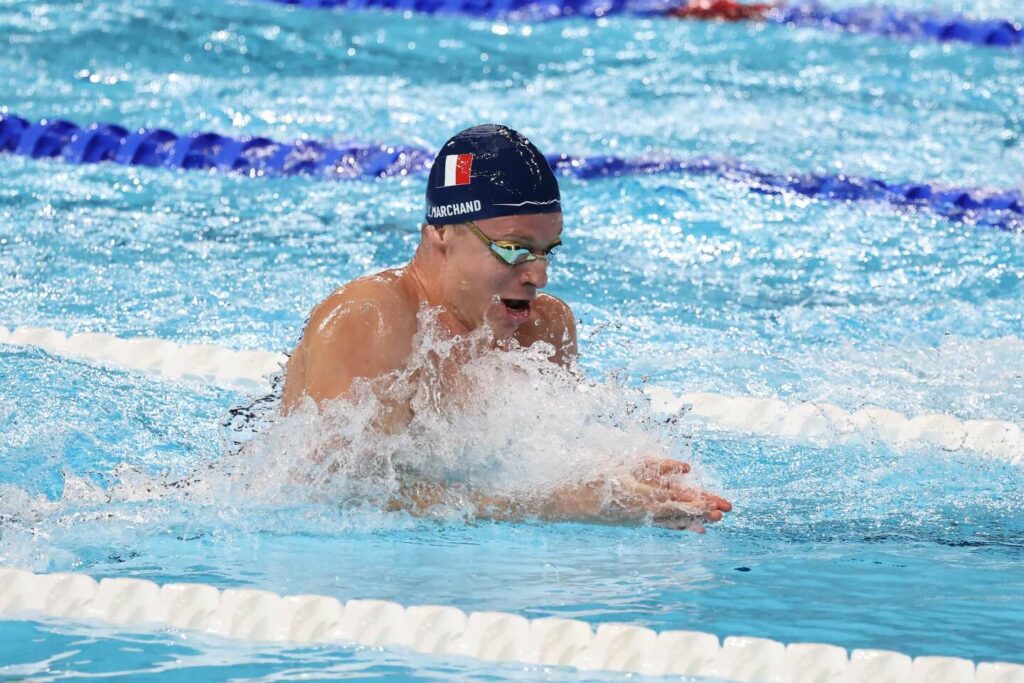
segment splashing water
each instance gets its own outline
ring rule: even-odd
[[[614,378],[605,383],[582,385],[575,369],[559,367],[549,360],[555,349],[541,342],[524,349],[513,343],[496,345],[487,327],[463,337],[445,337],[433,312],[423,311],[410,360],[404,368],[373,380],[357,380],[348,396],[316,406],[308,397],[297,409],[270,421],[265,430],[218,470],[212,490],[230,490],[233,497],[279,503],[301,501],[381,506],[404,494],[409,482],[435,482],[463,492],[481,492],[527,503],[543,500],[561,487],[589,482],[611,471],[637,465],[646,458],[680,456],[686,449],[678,434],[652,414],[647,398],[637,389],[627,389]],[[458,497],[444,505],[461,509],[465,501]]]
[[[105,520],[164,526],[188,517],[190,526],[280,531],[282,522],[293,531],[312,524],[380,526],[386,510],[419,508],[418,512],[441,520],[478,515],[473,494],[500,497],[528,515],[563,487],[586,484],[611,473],[627,471],[651,457],[688,458],[688,440],[671,417],[653,414],[648,398],[638,389],[625,387],[614,374],[605,382],[583,384],[577,369],[560,367],[549,360],[555,349],[541,342],[524,349],[513,343],[496,343],[486,327],[464,337],[444,335],[434,312],[424,310],[406,367],[373,380],[357,380],[348,395],[318,406],[308,397],[285,416],[274,407],[246,426],[253,434],[243,446],[218,457],[201,459],[186,476],[171,472],[156,474],[134,463],[117,464],[100,482],[65,468],[63,494],[56,502],[14,488],[0,503],[0,520],[7,516],[8,536],[17,528],[51,528]],[[426,506],[416,504],[424,483],[443,487],[443,495]],[[607,488],[605,505],[615,505],[619,489]]]

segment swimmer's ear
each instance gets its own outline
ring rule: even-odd
[[[421,243],[429,245],[442,251],[446,251],[446,240],[447,234],[445,226],[433,226],[425,223],[421,225]]]

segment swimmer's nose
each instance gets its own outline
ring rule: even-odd
[[[545,287],[547,283],[547,261],[543,259],[537,259],[520,265],[520,283],[526,285],[532,285],[538,289]]]

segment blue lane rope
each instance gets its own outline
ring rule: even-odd
[[[1006,20],[973,20],[960,15],[944,15],[934,12],[909,11],[870,5],[833,10],[818,2],[812,1],[770,11],[764,20],[788,25],[827,28],[907,38],[962,42],[986,46],[1014,47],[1024,44],[1024,28],[1020,23]],[[383,9],[431,14],[469,15],[483,18],[534,21],[567,17],[598,17],[620,14],[651,16],[665,15],[687,3],[680,0],[270,0],[277,3],[309,8]]]
[[[288,144],[261,137],[234,138],[209,132],[178,134],[162,129],[144,129],[133,132],[117,124],[97,123],[82,127],[65,120],[43,120],[34,124],[14,114],[0,115],[0,151],[37,159],[57,159],[74,164],[111,162],[123,165],[223,171],[253,176],[277,177],[301,175],[327,179],[364,179],[426,173],[434,154],[418,146],[345,143],[338,145],[306,140]],[[627,159],[610,156],[579,157],[561,154],[547,157],[557,174],[586,180],[639,174],[678,173],[715,176],[745,184],[751,191],[770,194],[788,192],[827,200],[884,202],[895,206],[927,208],[947,219],[1024,233],[1024,193],[1017,191],[988,192],[918,183],[891,183],[877,179],[818,174],[782,174],[764,171],[735,160],[701,157],[686,159]]]
[[[352,178],[400,175],[425,170],[433,158],[425,149],[409,146],[346,144],[332,147],[309,139],[288,144],[261,137],[237,139],[213,133],[196,133],[181,135],[162,129],[144,129],[134,132],[115,124],[98,123],[83,127],[66,120],[43,120],[35,124],[15,115],[1,115],[0,120],[0,151],[36,158],[56,158],[76,164],[110,161],[125,165],[193,169],[212,169],[258,176],[321,175]]]
[[[853,7],[840,10],[830,10],[819,2],[811,2],[778,10],[769,17],[772,21],[791,25],[836,28],[851,31],[917,39],[930,39],[945,42],[953,41],[985,46],[1014,47],[1024,43],[1024,27],[1019,23],[1006,20],[972,20],[961,15],[943,16],[934,12],[918,12],[873,6]]]

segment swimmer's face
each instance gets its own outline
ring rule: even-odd
[[[444,230],[445,253],[442,280],[442,290],[446,306],[467,329],[474,329],[487,322],[499,338],[510,336],[518,326],[527,322],[533,317],[532,303],[538,293],[547,283],[547,261],[542,258],[511,266],[496,257],[487,244],[465,224],[446,226]],[[562,231],[562,216],[561,212],[502,217],[474,221],[474,225],[490,241],[515,243],[538,255],[544,254],[558,242]]]

